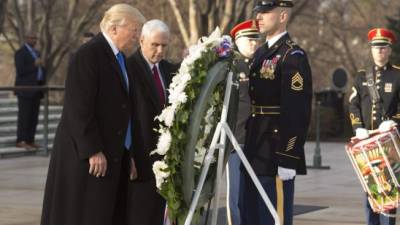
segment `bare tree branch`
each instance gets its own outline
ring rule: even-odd
[[[0,33],[4,32],[3,31],[3,27],[5,19],[5,17],[7,9],[7,0],[0,0]]]
[[[199,32],[198,20],[197,7],[196,0],[189,0],[189,25],[190,35],[190,42],[191,44],[196,43],[196,42],[199,38],[200,37]]]
[[[226,32],[226,30],[228,26],[232,20],[232,16],[234,8],[234,0],[226,0],[225,3],[224,9],[223,11],[222,18],[220,18],[221,23],[219,25],[222,32]]]
[[[179,28],[180,31],[183,38],[184,42],[186,46],[189,46],[190,42],[189,35],[186,28],[185,29],[185,25],[183,21],[183,18],[178,8],[175,0],[168,0],[168,1],[170,4],[173,12],[174,12]]]

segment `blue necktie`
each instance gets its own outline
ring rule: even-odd
[[[33,49],[29,46],[27,44],[27,47],[33,58],[35,61],[38,57],[39,59],[38,53]],[[42,81],[43,77],[43,70],[41,66],[38,67],[37,79],[38,81]]]
[[[125,86],[127,91],[129,92],[129,84],[126,67],[125,68],[125,63],[124,58],[121,52],[120,52],[116,55],[117,57],[117,59],[122,72],[122,75],[126,85]],[[127,150],[131,150],[130,149],[132,142],[132,138],[131,133],[132,135],[131,128],[131,119],[129,119],[128,126],[126,133],[124,145]]]

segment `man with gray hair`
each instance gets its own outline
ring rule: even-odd
[[[135,128],[134,133],[138,140],[135,144],[132,154],[137,170],[137,179],[129,183],[128,194],[128,220],[127,225],[162,225],[165,206],[165,201],[157,192],[154,174],[152,171],[152,164],[161,157],[154,155],[150,156],[150,152],[156,149],[158,133],[154,130],[159,127],[157,121],[154,120],[155,116],[159,115],[167,102],[167,89],[171,81],[173,74],[177,72],[178,66],[164,60],[167,49],[170,39],[170,32],[168,26],[160,20],[150,20],[143,25],[140,41],[140,47],[127,61],[128,71],[133,72],[132,77],[134,81]]]
[[[132,101],[133,89],[132,80],[127,72],[124,55],[122,51],[130,47],[137,39],[144,17],[136,8],[126,4],[116,4],[106,11],[100,25],[101,32],[92,39],[81,46],[71,57],[67,72],[64,106],[62,116],[56,135],[50,162],[44,197],[41,225],[125,225],[127,186],[129,175],[133,178],[135,174],[134,165],[131,166],[130,155],[134,142],[131,130],[134,124],[132,116],[133,112],[133,105]]]

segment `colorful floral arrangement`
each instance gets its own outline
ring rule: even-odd
[[[190,116],[204,81],[210,68],[221,60],[230,60],[232,55],[232,39],[228,36],[222,36],[218,27],[210,36],[201,38],[197,44],[189,48],[189,55],[184,59],[178,72],[173,78],[168,90],[169,92],[168,105],[156,119],[160,122],[160,126],[158,130],[159,136],[157,147],[151,154],[157,154],[163,156],[163,160],[157,161],[153,164],[153,169],[156,179],[156,184],[160,194],[166,199],[168,207],[168,216],[171,221],[178,221],[179,224],[183,223],[188,211],[189,206],[183,201],[183,180],[181,172],[185,146],[188,135],[186,132],[190,120]],[[197,178],[200,173],[201,166],[210,143],[210,138],[218,121],[221,112],[224,92],[223,84],[218,86],[213,93],[208,105],[208,109],[200,127],[200,136],[196,144],[194,164],[195,172]]]

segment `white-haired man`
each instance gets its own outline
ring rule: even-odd
[[[160,20],[150,20],[143,25],[140,40],[140,47],[127,61],[128,70],[132,73],[135,86],[134,90],[135,120],[135,128],[134,133],[138,140],[135,144],[132,154],[137,170],[137,178],[129,184],[128,195],[128,220],[127,225],[162,225],[165,206],[165,200],[158,194],[152,168],[154,161],[158,160],[159,156],[154,155],[150,156],[150,152],[157,148],[156,147],[158,136],[154,129],[158,128],[158,123],[153,118],[160,114],[167,101],[167,89],[171,81],[173,75],[177,70],[179,66],[164,60],[168,45],[170,41],[170,32],[168,26]]]
[[[116,4],[106,11],[100,25],[102,32],[80,47],[72,56],[70,60],[66,82],[65,99],[62,117],[56,135],[48,173],[43,206],[41,225],[125,225],[126,201],[127,185],[130,173],[134,176],[130,166],[129,152],[132,151],[132,94],[133,86],[126,69],[124,56],[121,51],[130,47],[138,37],[141,26],[145,20],[143,16],[138,10],[127,4]]]

